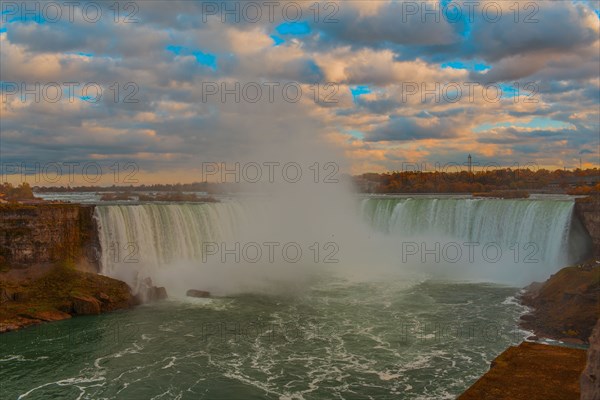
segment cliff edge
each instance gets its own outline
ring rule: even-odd
[[[532,308],[531,313],[521,317],[521,324],[525,329],[534,331],[537,336],[574,343],[587,343],[600,314],[600,258],[595,258],[575,266],[563,268],[543,283],[535,283],[527,287],[521,298],[522,303]]]
[[[29,325],[71,318],[71,316],[96,314],[130,307],[137,303],[128,285],[123,282],[97,274],[100,250],[93,206],[53,203],[29,205],[11,203],[0,205],[0,333],[15,330]]]

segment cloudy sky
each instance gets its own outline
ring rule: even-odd
[[[140,183],[198,181],[202,162],[298,161],[329,160],[339,163],[342,172],[357,173],[407,169],[416,163],[427,171],[448,163],[463,163],[468,152],[479,165],[561,167],[599,166],[600,14],[598,1],[452,1],[411,2],[381,1],[328,1],[218,2],[178,1],[94,2],[2,2],[0,33],[1,129],[0,153],[4,176],[23,163],[28,169],[60,162],[66,175],[69,163],[77,174],[88,164],[99,165],[107,179],[118,165],[122,172],[134,164]]]

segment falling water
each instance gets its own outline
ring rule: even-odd
[[[238,202],[225,202],[227,203],[203,204],[186,203],[182,204],[150,204],[97,206],[96,217],[99,223],[99,237],[102,250],[101,261],[102,274],[123,279],[135,288],[147,277],[152,278],[160,270],[179,261],[199,260],[202,253],[202,243],[222,241],[233,237],[237,225],[244,220],[244,213]]]
[[[577,261],[586,251],[585,240],[581,240],[580,226],[573,223],[573,202],[550,200],[519,200],[444,198],[395,198],[389,199],[371,198],[362,201],[360,214],[366,219],[369,231],[382,234],[366,240],[362,232],[343,235],[337,231],[335,236],[348,260],[362,256],[360,269],[368,263],[371,271],[384,251],[396,262],[395,269],[417,265],[423,271],[419,257],[406,260],[401,252],[403,243],[410,240],[427,246],[434,241],[486,244],[493,243],[504,252],[507,258],[520,258],[508,262],[492,263],[487,270],[495,270],[494,274],[480,274],[485,268],[485,260],[476,259],[471,267],[460,274],[459,265],[439,267],[445,274],[444,278],[492,280],[523,283],[544,277],[570,262]],[[193,267],[198,271],[204,243],[234,240],[242,225],[254,235],[264,217],[256,218],[256,214],[267,215],[270,207],[250,207],[242,201],[228,201],[221,203],[199,204],[153,204],[97,206],[96,213],[100,230],[102,272],[106,275],[124,280],[135,288],[146,277],[155,278],[158,273],[176,275],[182,272],[173,266],[182,262],[195,263]],[[231,272],[227,279],[244,272],[239,269]],[[343,230],[362,229],[358,223]],[[359,215],[348,216],[359,221]],[[205,270],[204,283],[209,272]],[[219,265],[221,271],[228,266]],[[302,267],[294,265],[296,271]],[[253,274],[257,280],[260,274]],[[295,227],[285,228],[294,231]]]
[[[466,243],[495,244],[502,250],[529,249],[531,254],[535,253],[535,258],[547,272],[580,259],[587,252],[587,240],[579,223],[573,217],[574,202],[570,200],[526,200],[446,198],[399,198],[385,199],[374,198],[362,200],[362,214],[374,228],[387,234],[405,238],[409,237],[448,238]],[[521,254],[516,263],[522,262],[526,255]]]

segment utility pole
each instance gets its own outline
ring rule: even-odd
[[[468,156],[468,171],[470,175],[472,172],[472,158],[470,154]]]

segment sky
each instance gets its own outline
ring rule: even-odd
[[[341,171],[353,174],[411,169],[434,170],[439,166],[465,163],[468,153],[479,166],[597,167],[599,163],[600,119],[600,6],[598,1],[339,1],[207,2],[178,0],[123,2],[0,2],[0,158],[2,178],[22,174],[40,174],[43,183],[70,184],[71,175],[97,176],[87,183],[128,183],[126,176],[135,176],[135,183],[201,182],[204,163],[246,163],[272,161],[335,162]]]

